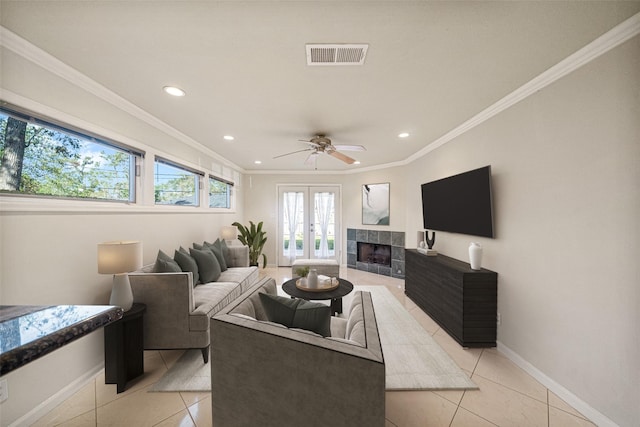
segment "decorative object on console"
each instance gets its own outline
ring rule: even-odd
[[[134,271],[141,268],[143,264],[142,247],[142,243],[138,241],[111,241],[98,244],[98,273],[103,274],[114,274],[113,279],[113,285],[109,304],[122,307],[124,311],[128,311],[133,306],[133,296],[128,275],[127,273]]]
[[[238,222],[234,222],[232,225],[238,228],[239,234],[237,237],[243,245],[249,246],[249,250],[250,266],[258,266],[258,260],[262,255],[263,259],[263,268],[265,268],[267,264],[267,259],[266,254],[262,253],[262,250],[267,240],[266,232],[262,230],[263,222],[261,221],[256,225],[251,221],[249,221],[250,225],[248,228]]]
[[[476,242],[472,242],[469,246],[469,256],[471,268],[473,270],[481,270],[481,265],[483,250],[482,246]]]
[[[222,239],[228,242],[235,240],[237,237],[238,232],[238,228],[234,226],[222,226],[221,229],[220,234]]]
[[[383,183],[379,184],[366,184],[362,186],[362,223],[366,225],[390,225],[390,218],[389,220],[390,213],[389,203],[390,187],[390,183]]]
[[[423,231],[417,231],[417,247],[420,248],[424,248],[425,246],[425,232]]]
[[[429,238],[429,231],[425,230],[424,234],[423,232],[424,241],[420,242],[418,249],[417,247],[418,252],[428,256],[437,256],[438,252],[432,248],[435,243],[435,230],[433,233],[431,238]]]

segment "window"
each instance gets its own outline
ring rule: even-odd
[[[231,199],[233,184],[229,182],[210,176],[209,179],[209,208],[224,208],[231,209]]]
[[[156,156],[154,168],[154,176],[155,204],[164,205],[174,205],[199,206],[200,177],[204,175],[203,173],[174,163]]]
[[[0,108],[0,193],[13,194],[127,202],[135,202],[136,157],[141,157],[144,153],[132,150],[127,146],[101,139],[9,109]]]

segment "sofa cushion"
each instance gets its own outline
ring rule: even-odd
[[[233,314],[240,314],[252,317],[252,318],[256,319],[256,312],[253,304],[251,300],[250,299],[246,299],[241,303],[233,310]]]
[[[220,274],[218,281],[225,282],[234,282],[238,283],[243,293],[245,291],[258,280],[259,276],[259,271],[257,267],[253,266],[254,267],[236,267],[230,268]]]
[[[287,327],[292,328],[297,328],[312,331],[323,336],[331,336],[331,331],[330,323],[331,315],[331,310],[329,306],[323,304],[297,299],[293,299],[265,293],[260,293],[260,299],[269,321],[282,324]]]
[[[181,272],[182,270],[179,264],[172,258],[161,250],[159,250],[153,270],[153,272],[161,273],[170,272]]]
[[[221,273],[221,268],[214,254],[208,248],[198,249],[190,248],[189,250],[191,255],[195,260],[197,264],[199,273],[199,283],[208,283],[217,281]]]
[[[195,286],[199,281],[199,277],[198,266],[196,262],[187,251],[180,247],[180,250],[176,250],[174,253],[174,260],[178,263],[181,268],[183,272],[191,272],[193,277],[193,285]]]
[[[210,319],[213,316],[242,294],[236,283],[212,282],[213,283],[202,284],[194,288],[193,294],[195,309],[189,317],[190,330],[208,330]]]

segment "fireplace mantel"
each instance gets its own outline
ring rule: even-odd
[[[378,274],[399,278],[404,278],[405,270],[405,233],[403,232],[347,228],[347,267]],[[380,264],[361,262],[357,261],[357,242],[391,245],[391,267],[385,266]]]

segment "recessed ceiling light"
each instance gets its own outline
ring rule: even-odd
[[[185,96],[186,93],[181,89],[177,87],[171,86],[167,86],[163,87],[163,89],[166,93],[171,95],[174,96],[180,97]]]
[[[254,161],[255,164],[259,164],[263,163],[259,160]]]
[[[398,134],[398,137],[401,138],[405,138],[409,137],[410,134],[405,132]]]
[[[360,161],[356,161],[358,160],[354,161],[353,165],[354,164],[355,165],[359,165],[360,163]]]
[[[234,139],[234,137],[230,135],[225,135],[223,138],[228,141],[233,141]]]

